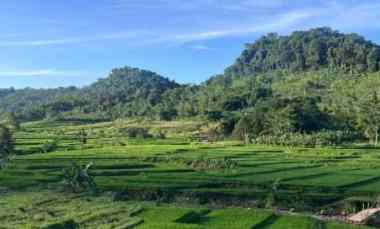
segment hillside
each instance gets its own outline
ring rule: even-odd
[[[379,70],[380,54],[380,46],[373,43],[356,34],[343,34],[328,28],[318,28],[307,31],[297,31],[288,36],[280,36],[274,33],[264,36],[251,44],[247,44],[245,49],[233,65],[227,69],[225,74],[231,76],[244,76],[276,70],[288,70],[292,72],[301,71],[316,70],[326,68],[334,70],[341,70],[345,72],[373,72]]]
[[[13,112],[17,114],[21,119],[28,120],[37,120],[49,117],[55,117],[63,112],[70,112],[80,114],[91,113],[98,117],[110,118],[116,116],[127,115],[146,115],[152,107],[158,103],[163,93],[168,90],[178,87],[178,84],[151,71],[141,70],[136,68],[124,67],[125,68],[114,69],[107,78],[101,79],[87,87],[83,88],[78,88],[72,87],[68,88],[46,89],[24,89],[20,90],[8,89],[0,89],[0,113]]]

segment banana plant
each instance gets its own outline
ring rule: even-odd
[[[88,191],[94,194],[98,191],[97,190],[96,184],[93,178],[89,173],[89,169],[93,166],[93,162],[88,163],[85,167],[81,166],[74,162],[73,161],[71,167],[67,169],[63,169],[63,184],[70,190],[75,193],[79,193],[81,192]]]

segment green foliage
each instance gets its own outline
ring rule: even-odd
[[[223,112],[219,111],[209,111],[207,114],[207,120],[212,121],[218,121],[222,119],[223,117]]]
[[[143,139],[150,138],[153,136],[149,133],[148,129],[140,127],[130,127],[128,128],[121,129],[119,130],[122,134],[126,134],[129,138],[139,138]]]
[[[18,130],[20,127],[20,123],[18,119],[14,113],[10,112],[6,112],[6,113],[2,115],[1,120],[3,121],[0,121],[1,124],[6,126],[11,129]]]
[[[278,195],[280,187],[280,179],[276,179],[273,183],[271,187],[271,189],[266,199],[265,206],[267,208],[271,208],[277,206],[278,198],[279,198]]]
[[[356,34],[343,34],[328,28],[318,28],[307,31],[297,31],[288,36],[280,36],[276,34],[269,34],[261,38],[252,44],[247,44],[245,49],[234,65],[226,70],[226,75],[231,76],[243,76],[276,70],[302,71],[326,68],[348,72],[352,72],[375,71],[379,70],[380,54],[380,47],[366,40],[362,37]]]
[[[251,138],[250,133],[253,131],[257,132],[256,133],[262,130],[254,127],[258,127],[254,125],[256,124],[260,125],[261,124],[261,120],[257,119],[257,117],[254,118],[250,117],[246,114],[243,115],[243,116],[236,125],[234,129],[234,135],[240,140],[244,141],[246,143],[244,144],[249,144],[251,142]]]
[[[164,132],[160,130],[161,131],[157,131],[159,132],[155,134],[154,137],[154,138],[159,139],[166,139],[167,138],[165,133]]]
[[[45,142],[41,147],[42,154],[43,153],[47,153],[55,151],[58,147],[58,141],[56,140],[52,140]]]
[[[81,145],[82,148],[86,143],[87,145],[88,136],[87,132],[83,129],[81,129],[77,134],[77,136],[76,136]]]
[[[322,146],[339,146],[346,143],[348,144],[353,142],[361,137],[359,133],[353,132],[345,131],[321,131],[317,132],[308,134],[302,133],[285,133],[281,135],[262,135],[258,137],[253,140],[256,144],[272,145],[295,146],[313,147]]]
[[[11,131],[6,127],[0,125],[0,168],[2,168],[9,159],[10,155],[14,152],[14,145]]]
[[[77,193],[86,191],[90,191],[94,195],[97,191],[96,183],[95,182],[91,175],[89,174],[89,170],[93,164],[94,163],[90,163],[83,167],[74,162],[73,162],[71,167],[68,169],[63,169],[63,183],[66,189],[66,190],[70,190],[72,192]]]
[[[366,94],[361,97],[362,102],[358,103],[359,108],[358,123],[365,131],[367,135],[373,142],[375,146],[378,144],[378,137],[380,129],[380,98],[377,91],[370,91],[372,92]]]
[[[192,168],[198,170],[231,170],[237,168],[237,162],[228,158],[217,159],[213,159],[201,157],[198,158],[190,161],[185,162]]]
[[[232,66],[227,69],[223,75],[218,75],[199,85],[180,85],[153,72],[129,67],[114,69],[108,77],[82,89],[72,88],[64,88],[44,90],[26,89],[0,89],[0,114],[12,114],[12,126],[17,126],[18,121],[49,119],[59,121],[69,121],[87,123],[137,117],[142,120],[180,121],[186,119],[207,121],[218,124],[221,128],[217,132],[225,137],[233,135],[247,144],[256,138],[258,142],[291,142],[290,146],[305,139],[304,145],[330,145],[341,141],[332,139],[330,132],[361,133],[356,140],[370,139],[371,143],[377,145],[380,128],[379,91],[380,83],[379,76],[380,50],[379,46],[355,34],[343,34],[328,28],[319,28],[306,31],[297,31],[288,36],[279,36],[275,34],[269,34],[248,45],[241,55]],[[145,130],[133,128],[125,134],[133,138],[146,138],[151,136]],[[83,146],[87,141],[86,134],[81,132],[79,137]],[[319,137],[316,132],[321,132]]]

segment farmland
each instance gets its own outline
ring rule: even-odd
[[[70,228],[77,226],[84,228],[246,228],[322,228],[351,228],[351,226],[321,220],[310,216],[315,215],[326,216],[330,212],[343,211],[351,213],[375,204],[380,185],[380,151],[376,149],[356,146],[333,148],[296,148],[253,145],[244,146],[235,141],[222,141],[215,143],[202,143],[193,141],[189,136],[202,123],[186,122],[154,122],[143,124],[131,121],[86,124],[77,122],[44,122],[25,123],[15,134],[16,155],[4,169],[0,171],[0,202],[2,206],[0,212],[1,228]],[[63,169],[70,167],[74,162],[82,166],[93,163],[89,173],[93,177],[99,191],[96,196],[84,194],[67,193],[62,187]],[[154,134],[157,130],[165,130],[166,138],[129,138],[122,133],[122,129],[137,125],[150,127],[149,131]],[[87,140],[84,145],[76,134],[81,131],[86,131]],[[47,152],[43,150],[47,143],[53,143],[57,146]],[[360,204],[347,207],[351,199],[358,199]]]

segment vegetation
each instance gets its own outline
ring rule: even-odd
[[[272,210],[279,209],[302,212],[307,211],[317,215],[328,212],[339,211],[352,197],[365,196],[375,203],[379,194],[378,149],[358,148],[291,148],[250,145],[244,146],[238,142],[196,143],[188,141],[186,136],[177,131],[188,128],[186,122],[171,123],[154,121],[144,124],[154,128],[167,130],[168,137],[164,139],[146,139],[130,138],[126,135],[119,135],[121,130],[138,125],[139,121],[129,122],[111,122],[90,124],[52,121],[36,122],[23,124],[21,130],[14,133],[15,149],[19,154],[0,173],[0,192],[6,187],[8,191],[0,199],[0,203],[7,203],[6,210],[0,209],[0,217],[15,228],[28,223],[35,226],[70,222],[81,225],[100,225],[111,223],[107,219],[114,214],[112,225],[138,221],[141,228],[182,228],[191,225],[197,228],[220,228],[224,225],[234,228],[250,228],[256,224],[267,223],[266,218],[272,215]],[[306,217],[296,218],[285,215],[270,219],[280,228],[283,224],[300,225],[296,228],[309,228],[308,224],[318,223]],[[47,142],[52,141],[59,136],[60,140],[59,147],[46,154],[33,153]],[[77,140],[76,133],[83,130],[91,134],[84,149],[81,142]],[[129,213],[129,207],[140,205],[144,210],[139,213]],[[127,145],[114,144],[113,136],[117,137]],[[75,209],[83,202],[88,203],[92,208],[84,207]],[[153,203],[146,206],[139,200],[156,202],[159,206]],[[61,214],[63,208],[65,213],[75,208],[74,214]],[[335,223],[320,222],[328,228]],[[112,202],[111,199],[128,201],[122,203]],[[229,208],[222,210],[217,209],[238,206],[243,209]],[[99,195],[95,197],[86,194],[95,192]],[[46,193],[44,199],[34,197]],[[357,204],[356,211],[360,211],[362,204]],[[118,208],[122,206],[126,207],[125,212]],[[203,123],[191,123],[192,127]],[[27,213],[21,212],[18,208],[23,208]],[[346,228],[337,224],[335,228]],[[259,210],[259,208],[269,208],[270,210]],[[202,211],[210,207],[214,210]],[[33,204],[23,203],[30,200]],[[230,220],[234,217],[241,220]]]
[[[380,47],[372,42],[367,41],[362,37],[356,34],[351,34],[345,35],[333,30],[329,28],[317,28],[306,32],[302,31],[297,31],[289,36],[280,36],[274,33],[269,34],[261,38],[252,44],[247,44],[245,49],[240,58],[237,59],[236,63],[227,70],[227,75],[236,76],[243,76],[253,74],[260,72],[267,72],[273,70],[284,69],[292,71],[300,71],[315,70],[323,68],[328,68],[334,70],[341,70],[345,72],[361,72],[370,71],[374,72],[379,70],[380,54]]]
[[[247,143],[259,138],[270,136],[274,138],[289,139],[283,135],[298,134],[313,134],[320,132],[343,132],[360,140],[369,139],[372,144],[377,145],[379,130],[378,100],[380,51],[379,46],[355,34],[343,34],[328,28],[320,28],[307,31],[297,31],[289,36],[267,35],[248,45],[236,62],[221,75],[213,77],[202,85],[180,85],[152,72],[128,67],[113,70],[108,77],[82,89],[72,88],[63,88],[47,90],[36,90],[28,89],[20,90],[8,89],[0,90],[0,114],[10,117],[12,126],[18,127],[16,120],[28,121],[46,119],[95,122],[135,117],[158,120],[171,120],[189,118],[206,120],[219,123],[226,138],[234,135]]]
[[[48,153],[54,151],[58,148],[58,141],[54,139],[55,140],[51,140],[44,143],[41,147],[42,154],[43,153]]]
[[[0,125],[0,168],[4,167],[5,164],[9,159],[14,150],[12,135],[12,134],[8,128]]]
[[[73,161],[71,168],[67,169],[63,169],[63,175],[64,179],[63,182],[66,187],[66,188],[75,193],[86,191],[89,191],[94,194],[96,193],[96,185],[93,179],[89,173],[89,170],[92,165],[93,167],[93,163],[89,163],[83,168],[79,165],[74,162]]]
[[[221,75],[215,76],[200,85],[180,85],[153,72],[127,67],[113,70],[109,76],[83,88],[31,89],[0,89],[0,158],[2,165],[7,162],[0,172],[0,221],[7,223],[10,228],[304,228],[350,228],[352,227],[323,219],[344,219],[347,212],[354,213],[377,204],[380,184],[379,168],[380,164],[378,144],[380,127],[380,47],[355,34],[343,34],[326,28],[295,32],[289,36],[267,35],[248,45],[236,62]],[[307,212],[315,217],[286,214],[291,212]]]

